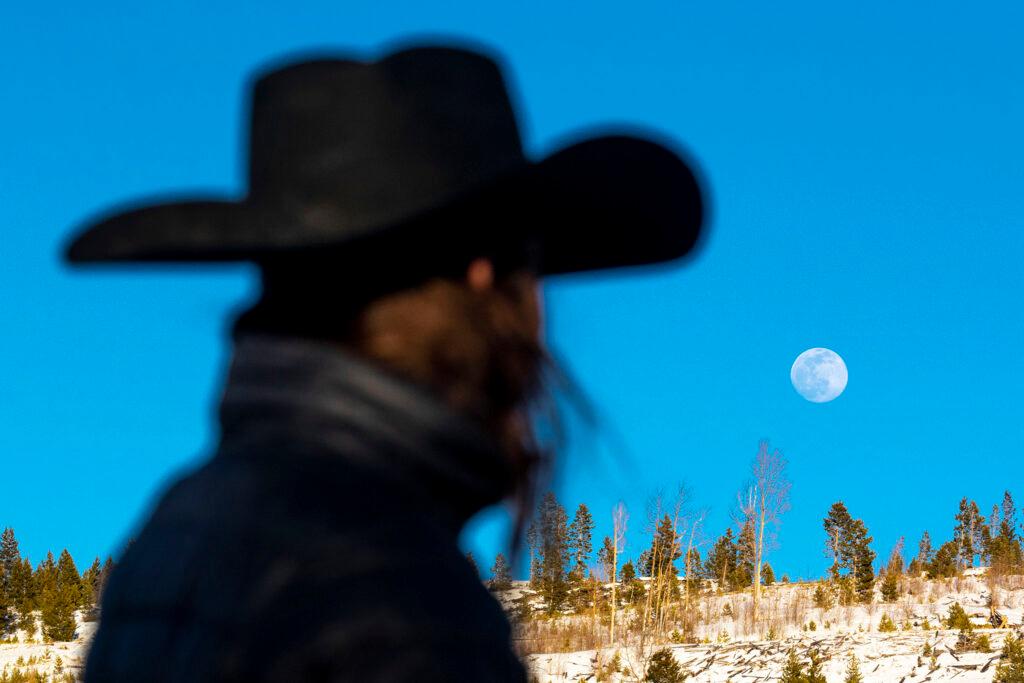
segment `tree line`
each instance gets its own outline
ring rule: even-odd
[[[13,528],[7,527],[0,535],[0,637],[8,639],[20,628],[31,639],[36,634],[38,612],[42,638],[51,641],[73,641],[76,625],[74,614],[76,610],[91,608],[99,602],[101,593],[114,564],[109,556],[102,565],[98,557],[84,573],[80,573],[69,551],[65,548],[56,559],[51,551],[34,569],[28,557],[22,557]]]
[[[760,443],[751,468],[752,477],[740,492],[734,524],[712,542],[702,533],[703,512],[686,511],[683,497],[666,507],[659,498],[648,518],[650,544],[635,559],[624,556],[624,540],[627,515],[621,503],[613,512],[613,534],[604,538],[594,558],[594,518],[586,503],[579,503],[571,517],[552,491],[543,496],[526,536],[529,559],[529,586],[541,598],[548,613],[594,609],[599,599],[617,606],[645,603],[656,620],[664,606],[688,599],[707,589],[723,592],[751,589],[754,596],[754,621],[761,587],[776,582],[775,571],[765,557],[774,546],[771,533],[788,507],[789,485],[785,475],[785,459],[765,441]],[[955,516],[951,539],[933,550],[930,534],[926,530],[909,565],[905,563],[902,537],[876,572],[874,541],[864,520],[853,516],[842,500],[833,503],[823,519],[824,552],[829,561],[825,581],[814,596],[819,606],[873,601],[876,587],[885,601],[894,601],[902,592],[902,576],[952,577],[979,561],[996,574],[1024,573],[1024,545],[1013,497],[1008,490],[986,518],[975,501],[963,499]],[[503,554],[498,554],[492,567],[490,585],[495,591],[508,590],[512,581],[510,565]]]

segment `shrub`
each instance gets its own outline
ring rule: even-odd
[[[858,661],[851,651],[849,658],[848,665],[846,671],[846,675],[844,679],[844,683],[863,683],[863,678],[860,672]]]
[[[881,617],[878,627],[878,632],[894,632],[897,630],[897,626],[887,613]]]
[[[824,610],[831,609],[834,604],[834,597],[832,591],[823,583],[819,583],[813,595],[813,600],[815,607]]]
[[[993,679],[993,683],[1024,683],[1024,642],[1021,638],[1011,635],[1006,638],[1003,651]]]
[[[649,663],[644,681],[646,683],[682,683],[686,676],[669,648],[663,648],[654,653]]]
[[[972,628],[970,620],[967,614],[959,602],[955,602],[949,609],[949,612],[945,620],[945,624],[946,628],[963,630]]]

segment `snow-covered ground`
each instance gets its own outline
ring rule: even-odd
[[[78,612],[75,640],[71,642],[44,643],[40,641],[26,642],[26,635],[22,630],[17,633],[18,643],[0,643],[0,672],[11,674],[17,669],[27,674],[31,669],[51,676],[59,670],[80,677],[90,642],[98,624],[97,622],[83,622]],[[34,635],[38,638],[38,630]]]
[[[980,571],[970,569],[966,577],[936,581],[917,580],[907,585],[915,592],[902,596],[897,602],[819,609],[813,606],[814,583],[775,585],[764,591],[762,610],[776,637],[769,639],[743,615],[750,615],[750,592],[702,597],[697,635],[703,644],[667,644],[692,682],[778,680],[790,649],[805,659],[810,650],[820,651],[827,681],[842,682],[851,652],[857,659],[865,682],[890,681],[901,683],[952,680],[968,683],[992,680],[1004,638],[1011,632],[1024,633],[1024,578],[1017,576],[995,594],[999,612],[1009,620],[1009,628],[995,629],[988,624],[991,589]],[[596,681],[596,674],[618,654],[621,672],[602,678],[610,683],[635,681],[643,677],[644,659],[635,648],[622,647],[566,653],[531,654],[524,659],[537,682]],[[79,675],[98,622],[82,622],[80,616],[75,641],[67,643],[25,642],[25,633],[18,633],[20,643],[0,643],[0,672],[35,670],[52,675],[59,665],[64,672]],[[992,653],[957,651],[958,631],[942,629],[942,621],[955,601],[961,603],[976,627],[976,633],[990,637]],[[877,630],[882,615],[887,615],[900,627],[896,633],[882,633]],[[526,589],[525,583],[516,582],[515,588],[499,596],[508,605]],[[934,661],[923,654],[927,643],[935,653]]]
[[[771,623],[772,639],[767,638],[765,621],[756,626],[740,615],[749,615],[751,598],[749,593],[702,597],[702,618],[696,634],[703,644],[668,644],[680,666],[690,674],[688,682],[779,680],[790,649],[805,660],[810,649],[820,651],[827,681],[843,681],[850,654],[857,658],[865,682],[890,681],[905,683],[956,679],[965,683],[992,680],[1004,638],[1011,632],[1024,633],[1024,586],[1019,578],[1008,583],[1014,587],[997,589],[998,612],[1009,620],[1009,628],[997,629],[989,625],[991,591],[981,571],[969,570],[967,576],[955,579],[911,582],[914,594],[903,595],[897,602],[819,609],[813,605],[814,584],[775,585],[763,595],[762,612]],[[623,673],[602,678],[608,682],[642,680],[646,662],[636,649],[622,648],[566,653],[532,654],[525,658],[531,673],[539,683],[559,681],[597,681],[597,675],[617,652]],[[976,635],[988,635],[992,652],[957,651],[958,631],[944,629],[942,623],[954,602],[959,602],[973,621]],[[884,614],[897,624],[898,632],[880,633],[877,627]],[[924,655],[926,642],[935,653],[935,659]]]

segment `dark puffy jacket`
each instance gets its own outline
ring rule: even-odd
[[[287,682],[316,681],[524,681],[524,670],[511,649],[508,621],[455,543],[467,518],[507,494],[513,477],[494,440],[425,391],[327,345],[296,339],[250,335],[239,338],[221,410],[222,442],[210,461],[170,487],[113,572],[103,598],[99,629],[86,664],[86,683],[133,681],[262,681]]]

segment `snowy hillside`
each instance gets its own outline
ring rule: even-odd
[[[690,682],[779,680],[791,650],[805,662],[812,651],[818,652],[827,681],[844,681],[851,654],[855,657],[865,681],[892,681],[901,682],[955,680],[966,682],[992,680],[1006,635],[1021,634],[1024,617],[1024,581],[1019,577],[1004,577],[994,600],[1006,627],[997,629],[990,623],[992,591],[981,570],[968,570],[968,576],[935,581],[915,580],[912,591],[893,602],[816,608],[813,597],[818,584],[778,584],[765,589],[763,624],[768,623],[770,633],[762,633],[749,623],[750,592],[700,597],[700,616],[691,644],[653,639],[644,644],[571,652],[536,652],[523,657],[538,683],[558,681],[642,681],[651,652],[668,646]],[[963,607],[973,628],[974,639],[984,636],[989,646],[965,643],[960,629],[947,628],[943,623],[956,603]],[[606,634],[608,620],[595,617],[565,615],[555,620],[563,631],[595,619]],[[509,605],[526,591],[523,583],[500,597]],[[897,630],[880,633],[879,625],[886,616]],[[621,610],[619,621],[629,620],[628,610]]]

